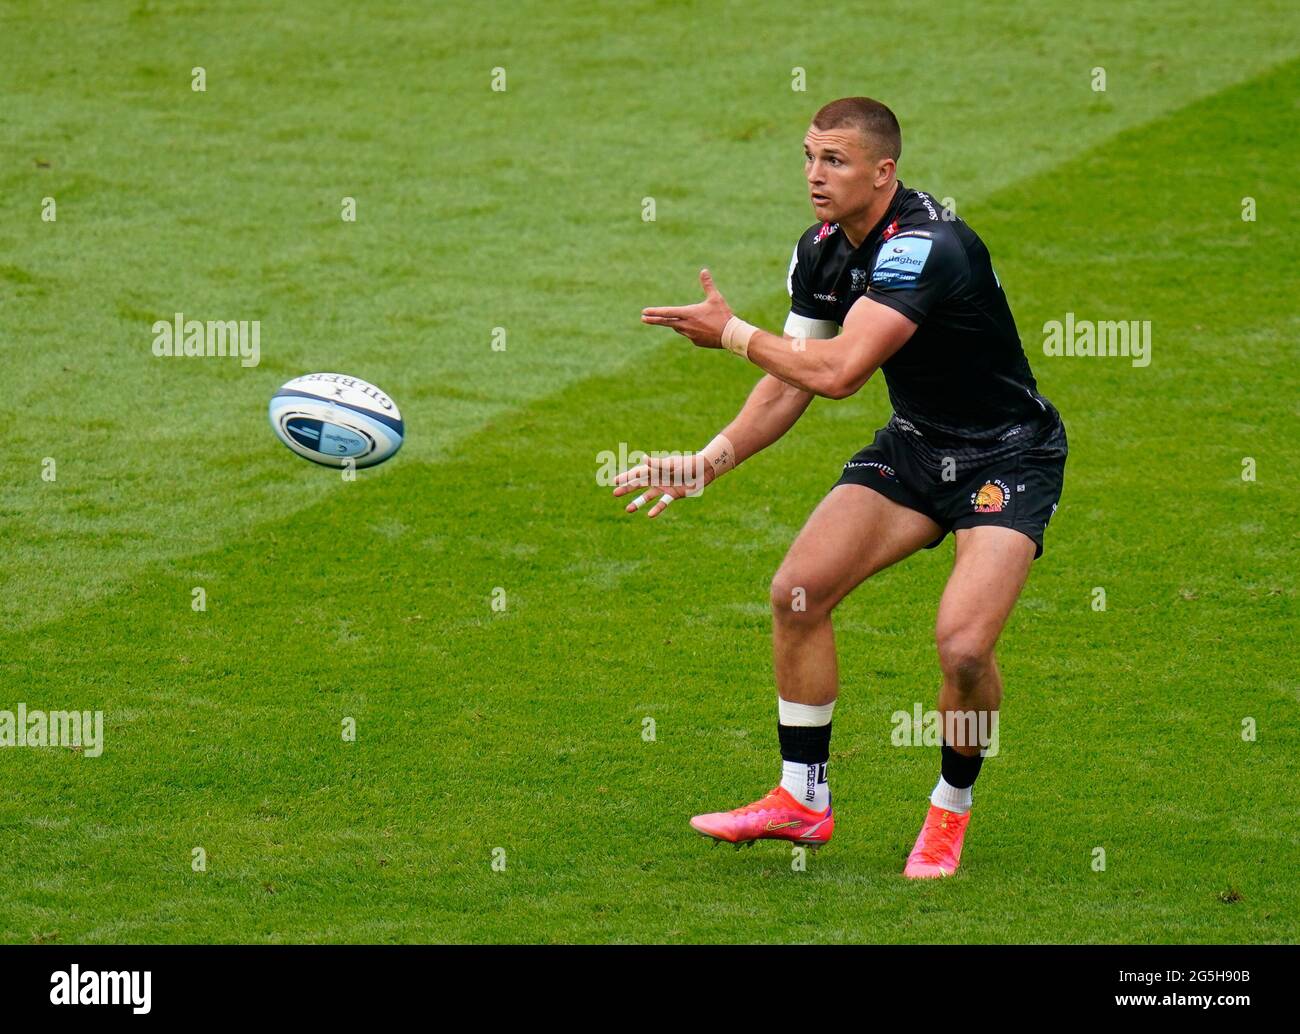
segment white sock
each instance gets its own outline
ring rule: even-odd
[[[807,807],[819,812],[825,811],[830,805],[830,792],[827,777],[828,762],[808,764],[783,760],[781,786],[795,799]],[[783,725],[819,728],[831,723],[835,701],[825,705],[808,705],[784,700],[778,697],[779,722]]]
[[[968,787],[959,789],[948,784],[941,775],[935,788],[930,797],[931,804],[954,813],[963,814],[972,808],[972,788]]]
[[[781,785],[799,802],[809,808],[819,812],[824,811],[830,805],[830,792],[826,774],[827,763],[806,764],[799,762],[783,761]]]
[[[810,705],[784,700],[778,696],[779,723],[788,726],[819,727],[829,724],[832,720],[835,701],[822,705]]]

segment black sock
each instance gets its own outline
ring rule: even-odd
[[[941,749],[941,775],[945,782],[957,789],[964,789],[972,786],[976,780],[981,768],[983,757],[978,754],[972,757],[962,755],[944,742]]]
[[[829,746],[831,735],[831,723],[821,726],[812,727],[802,726],[789,726],[778,723],[778,730],[781,754],[783,761],[807,764],[823,764],[829,761]]]

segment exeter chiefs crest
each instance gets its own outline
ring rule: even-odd
[[[1010,494],[1009,486],[996,478],[987,482],[970,496],[974,511],[980,513],[998,513],[1004,510],[1009,500]]]

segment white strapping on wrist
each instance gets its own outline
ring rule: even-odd
[[[737,465],[738,461],[734,445],[724,434],[718,433],[698,454],[709,464],[713,471],[715,480]]]
[[[750,340],[758,328],[742,320],[737,316],[733,315],[724,327],[721,338],[721,342],[724,348],[743,358],[748,358],[747,353]]]

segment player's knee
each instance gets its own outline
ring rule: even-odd
[[[773,578],[770,591],[770,598],[773,615],[776,620],[797,623],[822,620],[829,612],[828,596],[816,583],[799,572],[781,568]]]
[[[984,636],[969,629],[959,627],[952,629],[939,629],[936,635],[940,664],[944,675],[962,691],[973,689],[978,685],[993,665],[993,644]]]

